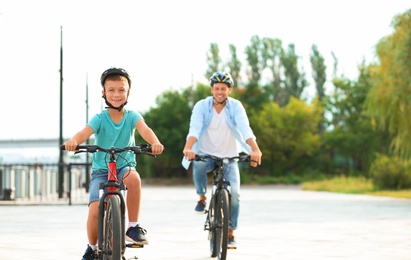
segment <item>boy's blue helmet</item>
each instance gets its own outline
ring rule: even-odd
[[[214,83],[224,83],[228,85],[228,87],[232,87],[233,83],[234,83],[231,76],[228,72],[215,72],[210,79],[210,86],[213,86]]]
[[[119,75],[124,76],[127,80],[129,84],[130,89],[131,87],[131,79],[129,75],[126,70],[125,70],[121,68],[111,67],[102,73],[101,78],[101,84],[104,88],[104,84],[108,76],[113,75]]]

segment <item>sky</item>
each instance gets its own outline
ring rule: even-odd
[[[325,61],[330,73],[333,63],[331,51],[337,56],[339,63],[339,72],[354,80],[357,75],[357,65],[364,59],[371,61],[375,59],[374,49],[379,40],[393,32],[391,25],[393,17],[411,8],[411,0],[347,0],[341,1],[313,0],[309,1],[299,0],[219,0],[198,1],[186,0],[159,0],[141,1],[125,0],[113,1],[99,0],[78,1],[58,0],[51,1],[12,0],[0,0],[0,82],[1,96],[0,109],[1,117],[0,140],[38,139],[59,138],[60,125],[60,46],[63,50],[63,138],[69,138],[85,126],[87,121],[86,96],[86,86],[88,86],[88,118],[104,109],[101,96],[100,74],[111,66],[126,68],[133,79],[129,101],[126,107],[143,113],[155,105],[155,98],[167,90],[179,90],[199,82],[207,84],[209,79],[203,75],[207,68],[206,55],[211,43],[218,43],[223,61],[228,61],[228,45],[235,44],[244,69],[245,59],[244,51],[252,36],[276,38],[281,39],[284,47],[292,43],[301,57],[301,63],[310,81],[309,53],[312,45],[316,44]]]

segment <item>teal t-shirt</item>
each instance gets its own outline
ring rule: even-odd
[[[122,148],[135,145],[134,132],[136,127],[136,123],[143,118],[138,112],[127,110],[125,108],[123,119],[118,123],[113,122],[109,115],[108,110],[103,110],[100,114],[96,114],[89,122],[88,125],[93,129],[95,138],[95,145],[105,148],[112,148],[110,147]],[[109,155],[103,152],[97,152],[93,154],[92,171],[107,171],[108,169]],[[128,166],[128,162],[131,166],[136,166],[135,155],[131,152],[125,152],[117,155],[117,169]]]

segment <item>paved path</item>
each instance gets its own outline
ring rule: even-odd
[[[390,260],[411,259],[411,200],[357,195],[348,195],[319,192],[302,191],[295,187],[252,187],[242,186],[242,206],[237,233],[238,249],[228,251],[228,259],[355,259]],[[85,228],[87,205],[58,205],[54,206],[0,206],[0,260],[15,260],[80,259],[87,243]],[[145,186],[143,192],[143,201],[141,219],[142,226],[147,229],[150,244],[140,249],[127,249],[126,255],[128,259],[136,256],[140,259],[180,259],[201,260],[210,259],[207,234],[203,229],[205,215],[194,215],[193,208],[197,198],[192,187],[151,187]]]

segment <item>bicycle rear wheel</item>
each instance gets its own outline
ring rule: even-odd
[[[103,260],[122,260],[122,247],[123,243],[122,238],[122,234],[123,230],[121,220],[121,212],[119,200],[117,196],[111,196],[107,202],[105,214],[104,219],[103,252]]]
[[[212,234],[210,241],[211,257],[216,257],[217,256],[219,260],[225,260],[227,253],[228,236],[229,218],[230,218],[229,213],[229,195],[227,190],[223,189],[216,193],[216,198],[214,202],[214,216],[211,229]]]

